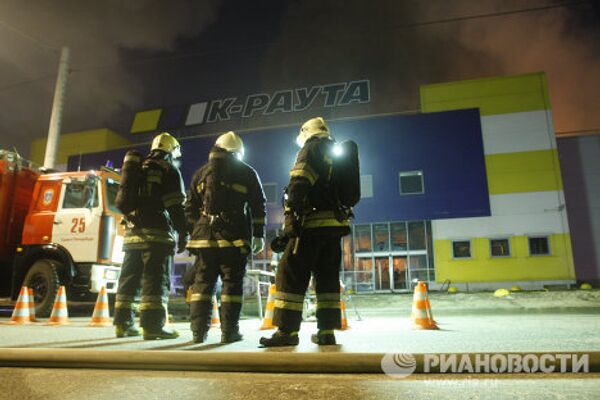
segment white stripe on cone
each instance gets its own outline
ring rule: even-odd
[[[21,290],[13,311],[13,313],[11,317],[10,324],[30,324],[29,303],[28,288],[24,285]]]
[[[32,288],[28,288],[29,312],[30,321],[33,322],[37,322],[35,311],[35,309],[34,292]]]
[[[66,293],[64,286],[60,286],[58,293],[57,298],[54,304],[50,318],[48,322],[49,325],[59,325],[68,324],[68,315]]]
[[[213,308],[211,320],[211,327],[219,327],[220,325],[220,321],[219,308],[216,296],[213,296],[212,300],[213,304]]]
[[[112,325],[110,318],[108,300],[107,292],[105,287],[103,286],[98,294],[98,297],[94,309],[90,326],[98,327],[101,326],[108,326]]]
[[[274,304],[275,298],[276,288],[275,284],[271,284],[269,287],[268,295],[267,299],[267,303],[265,307],[265,313],[263,319],[262,325],[258,330],[267,330],[277,328],[273,325],[274,309]]]

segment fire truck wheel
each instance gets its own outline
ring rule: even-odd
[[[56,266],[56,261],[47,259],[36,260],[28,271],[24,280],[24,285],[34,290],[34,295],[36,310],[36,316],[43,317],[47,317],[50,315],[60,284]]]

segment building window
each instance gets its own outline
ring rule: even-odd
[[[470,258],[471,256],[471,242],[468,240],[460,240],[458,241],[453,241],[452,244],[453,254],[453,258]]]
[[[425,255],[411,255],[409,258],[409,267],[411,271],[416,270],[427,269],[428,265],[427,264],[427,256]]]
[[[385,252],[389,251],[389,235],[388,224],[387,223],[383,224],[373,224],[374,238],[375,242],[374,243],[375,247],[374,251],[379,252]]]
[[[529,251],[530,255],[534,256],[545,255],[550,255],[549,237],[545,236],[536,236],[534,237],[529,237]]]
[[[360,175],[360,182],[361,198],[372,198],[373,196],[373,179],[372,175]]]
[[[346,271],[354,271],[353,257],[352,240],[351,236],[346,236],[342,238],[342,269]]]
[[[264,191],[267,202],[268,203],[278,203],[280,199],[278,193],[277,183],[263,183],[263,191]]]
[[[416,221],[414,222],[408,222],[408,230],[409,248],[411,251],[416,250],[426,250],[426,245],[425,230],[424,221]]]
[[[370,292],[374,291],[373,261],[373,258],[356,258],[355,287],[356,292]]]
[[[405,222],[392,222],[391,225],[392,251],[407,251],[407,235],[406,226]]]
[[[418,194],[424,193],[423,175],[423,171],[409,171],[405,172],[399,172],[400,192],[401,195]]]
[[[371,225],[357,225],[354,227],[355,243],[355,250],[357,253],[366,252],[372,252]]]
[[[490,239],[490,253],[492,257],[509,257],[511,254],[509,238],[501,238],[499,239]]]

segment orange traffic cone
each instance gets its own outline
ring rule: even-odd
[[[60,286],[58,291],[56,300],[53,306],[52,312],[50,318],[48,322],[49,325],[64,325],[69,323],[68,318],[68,314],[66,294],[64,286]]]
[[[13,313],[11,317],[10,324],[29,324],[30,322],[28,291],[28,287],[23,286],[21,290],[13,311]]]
[[[34,293],[32,288],[28,288],[29,310],[30,321],[33,322],[37,322],[35,311],[35,306]]]
[[[411,318],[412,318],[415,329],[428,330],[434,330],[439,329],[432,316],[430,303],[429,303],[426,283],[420,280],[415,288],[413,300],[412,313]]]
[[[212,300],[213,304],[213,308],[211,322],[211,327],[215,327],[215,328],[220,326],[219,306],[218,305],[216,296],[213,296]]]
[[[262,325],[258,330],[266,330],[278,328],[273,324],[274,309],[276,289],[276,285],[272,283],[269,287],[267,302],[265,309],[265,314],[263,318]]]
[[[341,326],[339,330],[345,330],[349,329],[348,321],[347,316],[344,299],[343,298],[343,292],[345,288],[345,286],[341,279],[340,282],[340,302],[341,322]]]
[[[94,309],[91,321],[89,325],[91,326],[98,327],[108,326],[112,325],[109,313],[109,309],[108,298],[105,285],[103,286],[98,294],[97,300]]]
[[[343,299],[343,290],[341,287],[340,292],[340,302],[341,322],[341,326],[339,330],[345,330],[349,329],[348,321],[347,316],[345,305],[345,303]]]

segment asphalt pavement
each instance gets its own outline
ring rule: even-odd
[[[597,399],[600,392],[600,374],[508,374],[502,375],[436,374],[414,374],[403,379],[395,379],[384,374],[367,374],[259,373],[131,370],[94,368],[0,368],[0,399],[110,399],[119,398],[148,400],[169,398],[226,399],[242,397],[246,400],[305,399],[428,399],[432,398],[495,399]],[[316,329],[316,322],[304,322],[300,334],[301,344],[295,348],[263,349],[258,347],[259,336],[272,334],[273,330],[259,331],[259,319],[245,319],[241,321],[241,329],[245,336],[245,341],[227,345],[219,344],[220,332],[218,328],[211,329],[206,344],[193,344],[188,322],[171,323],[181,332],[181,337],[175,340],[145,341],[140,338],[116,339],[113,327],[89,327],[89,317],[72,317],[68,326],[47,326],[44,321],[28,325],[9,325],[7,317],[0,318],[0,348],[44,349],[107,350],[147,350],[176,355],[172,350],[213,354],[241,352],[246,355],[258,352],[314,354],[319,353],[378,353],[557,352],[600,352],[600,315],[596,312],[551,312],[507,314],[503,312],[480,315],[437,315],[439,330],[424,331],[414,330],[408,315],[393,312],[383,316],[365,313],[359,321],[355,313],[349,312],[349,330],[337,332],[338,345],[318,347],[310,342],[309,337]]]
[[[268,349],[268,351],[321,352],[409,353],[464,352],[550,352],[600,351],[600,314],[571,314],[554,314],[489,315],[485,316],[445,316],[436,318],[440,329],[427,331],[414,330],[408,317],[363,317],[363,321],[357,321],[351,313],[349,320],[350,329],[336,332],[338,346],[318,347],[310,342],[310,334],[316,331],[316,322],[304,322],[300,334],[300,344],[297,348]],[[258,319],[241,320],[241,330],[245,337],[244,341],[227,345],[220,345],[220,331],[217,327],[210,330],[207,342],[203,344],[191,343],[192,335],[187,322],[180,322],[171,324],[181,332],[181,337],[175,340],[145,341],[138,337],[116,339],[113,327],[88,327],[89,318],[76,317],[70,319],[70,324],[63,326],[48,326],[43,322],[27,325],[8,325],[8,318],[0,318],[0,347],[27,348],[55,348],[125,350],[179,350],[243,352],[267,351],[258,347],[259,337],[270,334],[274,331],[259,331],[260,323]]]
[[[330,400],[413,399],[492,399],[497,400],[512,399],[575,399],[579,400],[597,399],[600,392],[600,378],[599,374],[504,375],[415,375],[402,379],[395,379],[382,375],[346,374],[327,375],[301,374],[176,372],[172,371],[137,371],[78,369],[0,368],[0,400],[82,400],[103,400],[126,399],[136,400],[171,399],[200,399],[289,400],[326,399]]]

